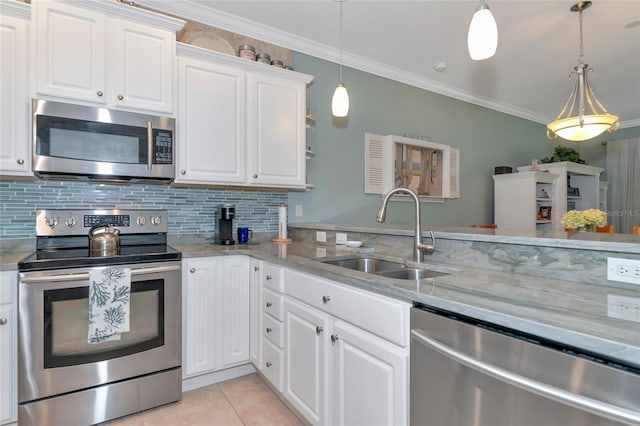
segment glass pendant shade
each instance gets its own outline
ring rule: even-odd
[[[559,137],[571,141],[584,141],[594,138],[606,131],[610,132],[615,131],[619,128],[619,121],[617,116],[610,114],[597,98],[589,85],[588,76],[589,70],[588,65],[583,63],[582,44],[582,11],[590,6],[590,1],[574,5],[571,10],[580,12],[580,61],[571,74],[576,78],[569,98],[556,119],[547,125],[547,137],[551,139]]]
[[[349,96],[345,86],[342,82],[338,83],[333,95],[332,100],[332,112],[333,116],[338,117],[344,117],[348,115],[349,109]]]
[[[470,24],[468,34],[468,49],[471,59],[476,60],[483,60],[492,57],[496,52],[498,41],[498,31],[497,24],[488,6],[482,1],[478,9],[475,13]]]

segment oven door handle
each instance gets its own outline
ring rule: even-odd
[[[634,411],[570,392],[529,378],[485,362],[457,350],[421,333],[413,328],[410,333],[412,338],[423,345],[455,361],[483,374],[541,396],[597,415],[623,424],[636,425],[640,422],[640,415]]]
[[[77,274],[65,274],[46,276],[40,276],[24,277],[20,279],[22,283],[34,284],[46,282],[47,283],[64,282],[84,280],[89,280],[89,273],[79,273]],[[145,275],[155,273],[171,272],[172,271],[180,270],[181,266],[177,265],[166,266],[132,269],[131,274],[132,276]]]

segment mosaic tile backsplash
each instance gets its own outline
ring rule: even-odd
[[[16,181],[0,181],[0,238],[22,238],[35,236],[35,210],[45,208],[72,209],[120,208],[141,209],[167,209],[169,217],[169,234],[196,234],[217,232],[217,220],[219,216],[219,208],[222,203],[236,203],[234,226],[248,226],[255,232],[278,232],[278,204],[287,202],[287,191],[238,190],[203,188],[177,188],[163,185],[121,184],[105,184],[57,181],[22,182]]]

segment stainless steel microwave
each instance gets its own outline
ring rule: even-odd
[[[109,181],[139,181],[170,182],[175,176],[175,144],[174,140],[175,122],[173,118],[44,100],[34,99],[32,103],[33,149],[33,171],[37,176]]]

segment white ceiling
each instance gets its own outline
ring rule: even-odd
[[[579,14],[569,10],[574,1],[541,0],[535,1],[511,0],[487,0],[498,24],[499,42],[496,55],[488,60],[476,62],[469,58],[466,43],[468,25],[479,1],[379,1],[347,0],[343,5],[343,61],[345,65],[545,124],[556,117],[568,97],[572,82],[566,77],[578,62],[579,34]],[[140,4],[147,5],[198,21],[335,62],[339,61],[339,2],[334,0],[263,1],[163,0],[140,0]],[[611,113],[619,116],[622,127],[640,126],[640,0],[596,0],[583,14],[585,61],[595,69],[590,81],[595,94]],[[439,73],[433,67],[438,62],[445,62],[448,66],[445,72]],[[345,72],[345,85],[349,86],[348,76]]]

